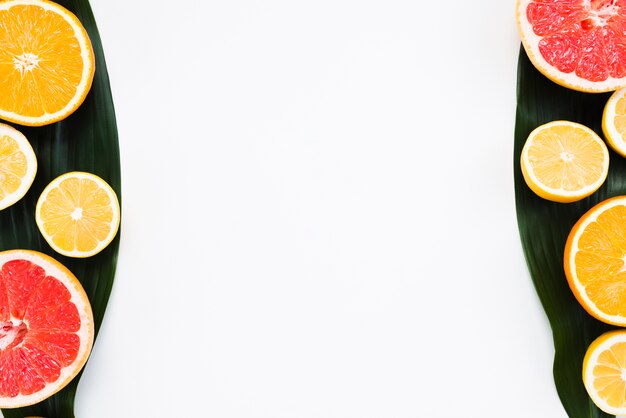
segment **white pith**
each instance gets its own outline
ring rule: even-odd
[[[576,287],[578,295],[584,301],[583,305],[589,307],[597,317],[606,322],[613,324],[626,325],[626,317],[619,315],[610,315],[600,310],[597,306],[589,297],[584,287],[581,285],[577,275],[575,260],[576,254],[579,250],[579,241],[581,236],[589,225],[597,220],[598,216],[610,209],[618,206],[622,206],[626,207],[626,195],[608,200],[597,205],[584,215],[584,220],[578,226],[575,233],[571,238],[571,249],[568,253],[569,257],[566,261],[573,279],[571,282]]]
[[[614,78],[609,76],[605,81],[596,82],[587,80],[576,75],[575,72],[569,73],[565,73],[558,70],[545,60],[539,50],[539,42],[542,38],[534,33],[532,26],[528,21],[526,15],[526,10],[529,4],[535,2],[535,0],[517,0],[516,16],[520,31],[521,40],[528,57],[538,70],[555,82],[572,89],[588,92],[604,92],[613,91],[619,88],[626,86],[626,77],[620,78]],[[596,11],[590,10],[590,18],[600,26],[604,25],[607,13],[616,13],[620,8],[617,6],[610,10],[603,10],[599,13]],[[589,10],[591,7],[591,0],[581,0]]]
[[[18,335],[18,327],[24,322],[13,317],[12,316],[10,322],[13,327],[8,330],[0,329],[0,350],[6,349],[15,340]],[[4,326],[6,323],[3,322],[2,325]]]
[[[26,125],[41,125],[53,122],[61,119],[65,116],[73,109],[77,108],[84,99],[86,95],[86,91],[90,88],[94,71],[91,57],[93,53],[91,43],[85,30],[81,25],[77,24],[78,20],[73,14],[64,8],[52,2],[44,0],[11,0],[0,2],[0,11],[9,9],[14,6],[23,5],[40,7],[47,11],[53,12],[63,17],[66,22],[71,26],[81,49],[81,55],[83,62],[83,71],[75,95],[62,110],[52,113],[46,113],[42,116],[32,117],[21,115],[17,113],[0,109],[0,118]]]
[[[104,249],[113,239],[117,233],[120,221],[120,213],[119,202],[115,193],[111,187],[102,179],[94,174],[82,172],[68,172],[54,179],[44,190],[38,200],[35,211],[35,219],[39,229],[47,242],[57,252],[66,256],[80,258],[89,257],[98,253]],[[51,190],[57,188],[62,181],[69,178],[86,179],[94,181],[106,192],[111,202],[111,206],[113,215],[110,225],[110,231],[108,235],[104,240],[100,241],[94,249],[88,252],[82,252],[77,250],[67,251],[57,246],[54,242],[51,236],[46,234],[43,226],[45,221],[41,218],[41,208]],[[76,216],[79,214],[75,211],[72,215]],[[82,217],[82,208],[80,212]]]
[[[31,71],[37,67],[39,62],[39,57],[36,55],[29,52],[26,52],[14,57],[13,62],[16,70],[20,71],[22,77],[26,72]]]
[[[4,198],[0,200],[0,210],[10,206],[17,202],[26,194],[35,178],[37,170],[37,160],[33,149],[29,142],[24,135],[9,125],[1,124],[0,122],[0,137],[4,136],[8,136],[14,139],[17,143],[20,149],[26,158],[27,164],[27,172],[21,179],[20,186],[13,193],[7,194]],[[2,171],[0,168],[0,181],[2,177]]]
[[[41,253],[25,250],[12,250],[0,252],[0,267],[10,260],[22,259],[35,263],[44,269],[47,276],[53,276],[64,284],[71,296],[71,302],[75,304],[80,316],[81,322],[80,330],[76,333],[80,339],[80,344],[78,353],[74,363],[61,369],[61,374],[55,382],[47,384],[41,391],[28,395],[19,394],[15,397],[0,397],[0,408],[12,408],[34,404],[49,397],[67,385],[83,366],[87,360],[93,344],[94,332],[93,314],[84,290],[77,279],[68,271],[61,270],[52,262],[50,257]]]
[[[608,175],[609,161],[608,149],[600,137],[592,130],[583,125],[577,123],[565,121],[555,121],[540,126],[531,132],[528,139],[523,148],[521,156],[522,163],[526,169],[526,173],[534,184],[546,193],[559,196],[575,198],[581,196],[586,196],[597,190],[603,183]],[[603,171],[600,177],[593,183],[581,189],[573,191],[566,190],[562,188],[553,188],[544,184],[537,177],[534,172],[532,163],[529,157],[529,152],[532,145],[534,137],[543,130],[555,125],[563,125],[572,126],[587,132],[594,141],[600,145],[604,153],[604,162]],[[566,152],[562,152],[560,156],[562,160],[567,161],[572,159],[572,155]]]
[[[598,364],[598,359],[601,354],[617,343],[621,343],[626,342],[626,333],[620,332],[615,332],[612,336],[608,338],[599,345],[594,347],[593,351],[588,354],[589,357],[585,363],[586,367],[583,371],[584,375],[583,380],[587,391],[596,405],[605,412],[615,415],[626,415],[626,408],[616,408],[609,405],[607,403],[604,399],[599,396],[593,385],[595,379],[593,373],[594,366]],[[621,373],[625,373],[623,369]]]

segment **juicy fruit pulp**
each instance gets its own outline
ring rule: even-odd
[[[581,91],[609,91],[614,90],[626,84],[626,0],[518,0],[518,23],[525,48],[531,60],[539,70],[558,83]]]
[[[564,203],[579,200],[593,193],[602,185],[608,173],[609,154],[605,144],[593,131],[583,125],[566,121],[555,121],[541,126],[534,130],[530,135],[522,151],[521,160],[522,174],[528,186],[537,194],[546,199]]]
[[[13,250],[0,253],[0,407],[15,407],[35,403],[57,392],[76,375],[85,362],[93,341],[93,317],[85,294],[75,277],[56,261],[45,255],[30,251]]]
[[[593,316],[600,320],[611,324],[625,326],[626,322],[626,196],[619,196],[604,201],[590,209],[572,228],[565,247],[564,266],[567,279],[571,289],[582,306]]]
[[[21,124],[38,126],[58,121],[73,112],[83,101],[91,85],[94,72],[94,61],[92,48],[87,35],[77,18],[68,11],[55,3],[42,0],[12,0],[0,3],[0,85],[0,117]]]
[[[42,234],[55,251],[70,257],[86,257],[96,254],[106,247],[114,237],[118,229],[120,217],[119,206],[115,193],[105,181],[93,174],[80,172],[71,172],[63,175],[54,180],[46,187],[38,201],[36,209],[36,220]]]
[[[616,415],[622,415],[626,413],[626,331],[621,330],[605,333],[593,342],[588,349],[583,362],[583,381],[590,396],[596,405],[605,412]]]

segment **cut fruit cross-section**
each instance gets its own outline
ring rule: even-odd
[[[595,404],[606,413],[614,415],[626,415],[626,330],[609,331],[600,336],[589,346],[583,361],[583,381],[586,389]]]
[[[55,3],[45,0],[10,0],[0,2],[0,92],[0,118],[24,125],[39,126],[49,124],[65,118],[77,109],[83,102],[91,86],[95,69],[93,49],[86,31],[76,17],[72,13]]]
[[[564,254],[564,269],[569,285],[578,301],[591,315],[600,320],[615,325],[626,326],[626,196],[618,196],[606,200],[598,204],[585,213],[573,227],[567,239]]]
[[[59,253],[71,257],[87,257],[92,256],[103,250],[115,238],[120,222],[120,210],[117,196],[111,187],[101,178],[91,173],[79,172],[71,172],[62,175],[53,180],[43,191],[36,205],[36,221],[40,231],[52,248]]]
[[[563,203],[574,202],[590,195],[600,187],[607,177],[609,164],[609,154],[606,145],[594,131],[580,124],[567,121],[556,121],[542,125],[531,132],[523,148],[521,156],[521,167],[523,176],[528,186],[538,195],[546,199]]]
[[[612,94],[605,106],[602,119],[602,128],[608,143],[611,148],[622,156],[626,157],[626,87]]]
[[[19,200],[26,194],[34,180],[37,170],[37,162],[35,154],[29,142],[19,131],[8,125],[0,124],[0,209],[3,209],[15,203]]]
[[[76,277],[60,263],[45,254],[27,250],[0,251],[0,408],[13,408],[37,403],[60,390],[74,378],[86,362],[93,343],[94,333],[93,315],[86,294]]]
[[[615,90],[626,85],[626,0],[517,0],[517,21],[523,45],[528,56],[537,69],[556,83],[572,89],[588,92],[602,92]]]

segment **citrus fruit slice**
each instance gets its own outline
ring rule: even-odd
[[[558,84],[576,90],[588,92],[600,92],[616,90],[626,84],[626,2],[622,0],[517,0],[517,22],[523,45],[530,60],[539,71]]]
[[[602,120],[602,127],[607,141],[610,147],[622,156],[626,157],[626,88],[618,90],[611,95],[604,108]]]
[[[43,191],[36,205],[36,222],[42,235],[54,250],[61,254],[71,257],[88,257],[96,254],[102,250],[112,241],[116,234],[120,223],[120,210],[117,196],[111,187],[102,179],[94,174],[82,172],[71,172],[62,175],[53,180]]]
[[[609,156],[607,147],[597,134],[589,128],[577,123],[566,121],[555,121],[540,126],[531,132],[523,148],[521,156],[521,167],[523,176],[528,186],[538,195],[546,199],[563,203],[576,201],[588,196],[597,190],[603,183],[607,177],[609,164]]]
[[[70,271],[57,261],[44,254],[27,250],[0,251],[0,408],[13,408],[37,403],[62,389],[81,369],[87,360],[93,343],[94,327],[92,311],[87,297],[80,283]]]
[[[37,170],[37,162],[35,154],[30,144],[24,135],[9,125],[0,124],[0,210],[5,208],[15,203],[23,197],[29,189],[35,177]]]
[[[573,227],[567,239],[564,254],[564,268],[569,285],[580,304],[595,318],[610,324],[626,326],[626,196],[618,196],[602,201],[585,213]]]
[[[40,126],[63,119],[76,110],[83,102],[91,86],[95,67],[93,50],[87,33],[77,18],[72,13],[55,3],[45,0],[11,0],[0,2],[0,85],[0,118],[23,125]]]
[[[626,415],[626,330],[617,330],[605,333],[596,339],[588,348],[583,361],[583,381],[586,389],[594,403],[603,411],[612,415]]]

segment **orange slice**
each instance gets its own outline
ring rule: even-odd
[[[0,118],[23,125],[39,126],[55,122],[65,118],[77,109],[83,102],[91,86],[95,67],[93,50],[87,33],[75,15],[57,4],[46,0],[11,0],[0,2],[0,87]]]
[[[540,197],[550,200],[563,203],[574,202],[590,195],[600,187],[607,177],[609,164],[609,156],[607,147],[597,134],[589,128],[577,123],[566,121],[555,121],[540,126],[531,132],[523,148],[521,156],[521,167],[523,176],[528,186]]]
[[[36,205],[36,222],[42,235],[54,250],[61,254],[71,257],[88,257],[96,254],[101,251],[112,241],[116,234],[120,223],[120,210],[117,196],[111,187],[102,179],[94,174],[82,172],[70,172],[56,178],[44,189]]]
[[[611,148],[622,156],[626,157],[626,88],[617,91],[611,95],[604,108],[602,120],[602,128],[608,143]]]
[[[618,196],[599,203],[582,216],[572,229],[567,240],[564,253],[564,268],[569,285],[578,301],[591,315],[600,320],[615,325],[626,326],[626,196]]]
[[[14,408],[36,403],[56,393],[74,378],[86,362],[92,347],[94,335],[94,321],[89,301],[80,283],[70,271],[57,261],[44,254],[27,250],[0,251],[0,408]]]
[[[626,415],[626,330],[609,331],[600,336],[589,346],[583,361],[583,381],[586,389],[594,403],[603,411],[612,415]]]
[[[0,124],[0,210],[5,208],[15,203],[25,195],[31,186],[37,171],[37,162],[35,154],[29,142],[19,131],[8,125]]]
[[[623,29],[626,25],[626,11],[623,0],[517,0],[517,22],[523,45],[529,58],[536,68],[551,80],[565,87],[586,92],[602,92],[615,90],[626,85],[626,33]]]

